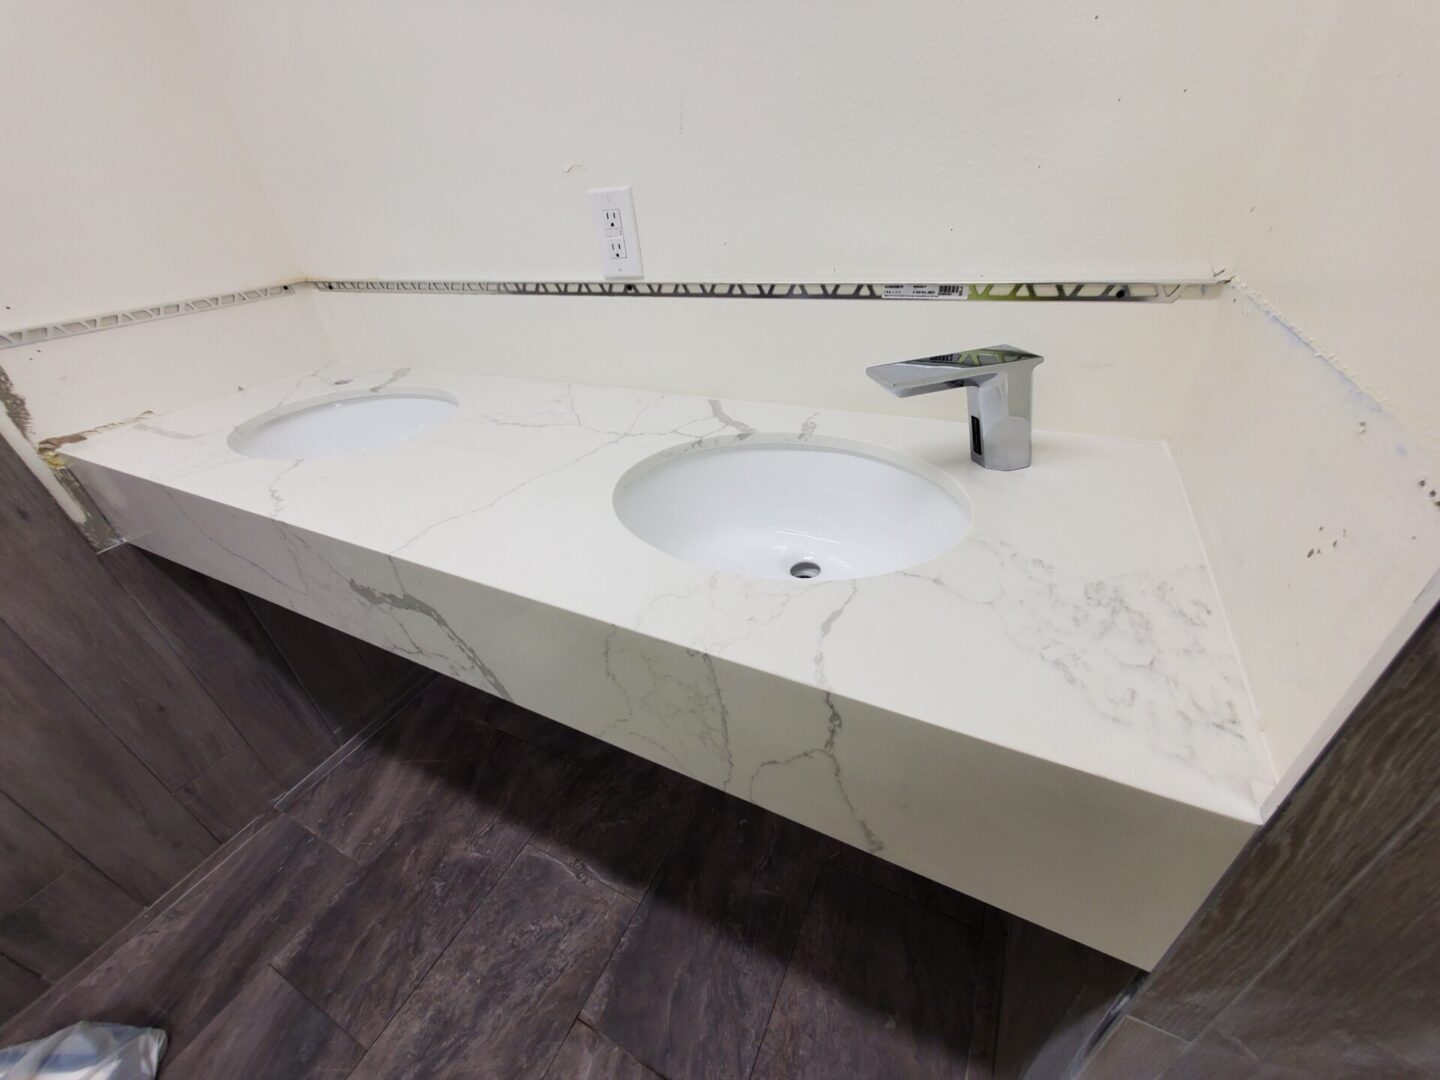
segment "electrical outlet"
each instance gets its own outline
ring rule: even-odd
[[[589,195],[596,229],[601,251],[603,276],[607,279],[636,279],[642,277],[642,271],[634,206],[631,190],[628,186],[590,190]]]

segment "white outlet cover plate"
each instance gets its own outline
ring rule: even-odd
[[[590,189],[589,194],[604,279],[609,280],[640,279],[643,274],[633,198],[630,186]],[[619,210],[620,224],[618,234],[612,222],[607,222],[606,211]],[[617,239],[622,241],[623,256],[612,255],[612,247]]]

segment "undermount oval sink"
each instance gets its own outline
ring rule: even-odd
[[[260,459],[304,459],[341,457],[408,440],[446,418],[458,405],[457,399],[439,390],[394,387],[379,391],[353,390],[311,399],[266,412],[238,426],[228,438],[230,448],[240,454]]]
[[[828,439],[797,440],[795,436],[749,435],[697,443],[658,454],[632,468],[618,483],[613,501],[618,518],[638,537],[674,557],[716,569],[760,578],[828,580],[868,577],[904,569],[931,559],[956,545],[970,528],[971,512],[963,492],[933,465],[874,447]]]

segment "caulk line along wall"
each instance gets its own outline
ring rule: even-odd
[[[1280,772],[1300,766],[1384,653],[1435,569],[1437,509],[1427,501],[1440,404],[1424,358],[1436,338],[1437,212],[1426,192],[1437,162],[1433,57],[1440,13],[1422,0],[1357,11],[1336,3],[1223,3],[1185,10],[1123,3],[1015,5],[925,2],[886,9],[852,3],[750,7],[648,3],[345,5],[162,0],[121,10],[67,0],[8,4],[0,48],[7,168],[0,172],[0,314],[7,328],[298,278],[584,279],[599,276],[585,189],[632,183],[647,274],[657,280],[1068,280],[1239,277],[1225,300],[1148,306],[659,302],[295,294],[275,301],[0,353],[0,365],[33,443],[172,408],[344,356],[390,366],[411,359],[488,371],[845,408],[951,414],[946,395],[900,404],[875,393],[860,372],[865,363],[1008,339],[1047,354],[1036,401],[1041,426],[1172,442]]]

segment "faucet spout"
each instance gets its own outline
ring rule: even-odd
[[[898,398],[965,387],[970,407],[971,460],[990,470],[1012,471],[1030,466],[1031,457],[1032,372],[1044,357],[1012,346],[1001,345],[867,367],[867,374]]]

